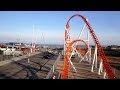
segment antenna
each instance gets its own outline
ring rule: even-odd
[[[32,44],[32,48],[34,45],[34,23],[33,25],[33,33]]]
[[[18,41],[19,45],[19,51],[20,49],[21,44],[20,39],[21,39],[20,36]]]
[[[39,32],[39,26],[36,33],[35,44],[36,44],[38,36],[37,32],[38,34]]]
[[[42,34],[43,44],[45,44],[45,41],[44,36],[42,31]]]

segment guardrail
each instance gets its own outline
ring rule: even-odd
[[[48,73],[45,79],[55,79],[56,77],[54,74],[56,68],[59,60],[60,60],[61,54],[59,52],[59,55],[57,59],[53,65],[51,69]]]

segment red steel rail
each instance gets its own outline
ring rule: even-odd
[[[85,22],[88,29],[94,41],[94,42],[97,46],[99,55],[103,63],[103,66],[105,70],[108,77],[108,79],[115,79],[116,78],[111,68],[111,67],[108,62],[107,58],[106,58],[103,50],[97,37],[95,34],[95,33],[91,26],[84,16],[77,14],[76,14],[71,17],[70,18],[67,23],[66,26],[66,28],[69,28],[69,23],[72,18],[76,16],[77,16],[83,19],[84,23]],[[62,79],[67,79],[68,75],[69,67],[69,57],[67,56],[69,56],[71,52],[70,53],[71,49],[70,46],[71,48],[71,43],[72,45],[74,41],[70,43],[67,43],[66,47],[67,46],[66,48],[64,62],[62,74],[62,78],[61,76]],[[66,35],[65,36],[65,41],[68,36],[69,36],[68,41],[70,39],[70,35]],[[65,31],[65,34],[66,34],[67,31],[66,30],[68,30],[70,29],[66,29]]]

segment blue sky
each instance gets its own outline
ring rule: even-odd
[[[53,43],[59,44],[63,44],[64,38],[64,29],[67,21],[72,15],[76,14],[80,14],[86,17],[93,28],[99,40],[102,45],[109,45],[113,44],[116,45],[120,45],[120,11],[0,11],[0,42],[6,42],[17,41],[20,39],[21,42],[28,42],[28,43],[32,42],[33,34],[33,23],[34,25],[34,32],[36,38],[37,36],[37,43],[44,43],[55,44]],[[71,37],[73,38],[77,38],[84,24],[82,20],[77,17],[76,17],[70,21],[71,29]],[[93,44],[92,40],[91,39],[91,44]],[[83,34],[83,38],[85,36],[87,36]],[[84,33],[86,33],[85,30]],[[43,33],[43,37],[42,35]],[[44,37],[44,41],[43,39]]]

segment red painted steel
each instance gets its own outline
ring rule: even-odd
[[[70,20],[74,17],[77,16],[81,18],[82,18],[86,25],[94,41],[94,42],[97,46],[99,55],[103,63],[103,66],[107,74],[109,80],[110,79],[115,79],[116,78],[108,62],[107,58],[106,58],[102,48],[98,39],[97,36],[96,36],[94,31],[89,23],[84,16],[77,14],[76,14],[71,17],[70,18],[67,23],[66,26],[67,29],[65,31],[65,39],[66,47],[65,56],[63,69],[62,74],[62,79],[67,79],[68,75],[69,67],[69,56],[71,52],[70,36],[71,35],[66,33],[69,33],[69,29],[67,28],[71,27],[69,25]]]

